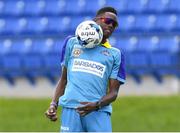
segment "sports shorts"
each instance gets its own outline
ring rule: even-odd
[[[80,116],[78,112],[74,109],[73,108],[69,108],[63,107],[61,117],[61,124],[60,131],[63,132],[112,132],[111,119],[111,114],[108,112],[98,111],[94,111],[90,113],[85,116]]]

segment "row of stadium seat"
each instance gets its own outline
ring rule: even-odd
[[[0,33],[1,35],[12,34],[30,34],[51,33],[59,33],[70,32],[70,33],[74,32],[74,31],[78,24],[84,20],[90,19],[90,17],[88,16],[82,16],[74,17],[76,16],[71,17],[65,16],[63,17],[58,16],[54,17],[25,17],[27,18],[15,17],[16,18],[10,17],[0,18]],[[164,31],[173,32],[180,31],[180,15],[176,15],[172,14],[168,15],[168,14],[157,15],[151,14],[153,15],[123,15],[119,17],[119,21],[120,25],[116,32],[166,32]]]
[[[180,37],[178,36],[138,36],[132,36],[128,37],[120,37],[114,38],[116,37],[111,38],[111,43],[112,41],[114,45],[115,43],[115,46],[123,51],[127,52],[138,51],[150,52],[159,51],[165,51],[167,52],[176,53],[180,51]]]
[[[35,53],[21,54],[9,53],[3,56],[0,56],[0,77],[3,77],[7,79],[12,84],[14,83],[13,79],[15,78],[24,76],[28,78],[33,85],[35,82],[35,78],[38,77],[47,77],[53,83],[57,82],[56,81],[55,79],[60,76],[61,71],[60,66],[60,54],[56,53],[56,54],[51,53],[45,54],[33,54]],[[143,76],[144,75],[153,75],[157,80],[161,82],[162,80],[162,76],[167,75],[173,75],[179,77],[180,77],[180,71],[179,54],[175,54],[164,52],[155,52],[151,53],[145,52],[141,51],[143,52],[133,52],[127,53],[125,54],[126,58],[126,65],[127,73],[132,76],[135,77],[136,81],[140,82],[139,77]]]
[[[110,43],[111,41],[112,45],[120,49],[125,52],[142,51],[148,52],[159,51],[164,51],[172,53],[177,53],[180,49],[180,37],[178,36],[129,36],[123,37],[119,36],[114,37],[116,36],[110,38]],[[37,53],[58,53],[62,50],[63,39],[51,38],[24,38],[16,39],[10,38],[6,38],[4,39],[0,39],[0,54],[5,54],[10,52],[13,53],[26,53],[30,52]]]
[[[60,62],[60,53],[58,54],[52,54],[54,53],[44,55],[42,56],[39,54],[30,53],[28,54],[21,54],[9,53],[7,54],[2,56],[1,54],[0,57],[0,77],[4,77],[5,78],[12,84],[14,84],[14,78],[21,77],[23,76],[28,78],[31,83],[34,84],[36,80],[36,77],[46,77],[53,83],[57,82],[56,81],[55,79],[60,76],[61,71]]]
[[[95,14],[96,11],[103,6],[112,6],[116,8],[120,13],[149,13],[174,12],[180,12],[180,7],[179,0],[136,0],[135,2],[131,0],[90,0],[92,1],[86,0],[67,0],[69,1],[63,0],[1,0],[0,3],[0,14],[3,15],[28,15],[57,14]]]
[[[13,84],[14,82],[13,78],[21,76],[26,76],[31,83],[35,83],[35,78],[40,76],[47,77],[53,83],[57,82],[54,80],[59,76],[60,72],[60,62],[62,45],[63,41],[62,39],[53,38],[41,39],[34,39],[27,38],[29,39],[20,39],[12,41],[11,39],[1,40],[0,42],[2,42],[0,46],[1,51],[0,52],[0,76],[5,77],[9,82]],[[143,75],[150,74],[154,76],[158,81],[162,81],[162,76],[165,75],[170,74],[174,75],[178,77],[180,76],[180,61],[179,63],[180,55],[180,47],[179,38],[175,36],[168,37],[162,36],[164,37],[144,37],[127,37],[126,40],[122,37],[118,38],[119,42],[115,38],[111,38],[112,43],[115,43],[115,47],[120,47],[125,55],[127,72],[135,78],[137,82],[140,82],[140,77]],[[151,39],[151,42],[146,40]],[[154,51],[153,48],[150,47],[154,47]]]

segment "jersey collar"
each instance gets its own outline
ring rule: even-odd
[[[111,48],[111,46],[108,40],[103,44],[101,45],[105,47],[107,48]]]

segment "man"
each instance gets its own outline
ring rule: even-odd
[[[62,70],[62,74],[57,86],[56,90],[49,108],[45,113],[48,118],[53,121],[57,120],[57,113],[58,102],[62,106],[61,123],[61,131],[64,132],[112,132],[111,123],[111,116],[112,108],[110,104],[117,98],[119,88],[125,81],[124,61],[124,57],[118,49],[111,47],[107,39],[109,38],[115,29],[118,25],[117,18],[117,13],[115,9],[111,7],[104,7],[99,10],[96,15],[94,21],[102,27],[103,31],[103,39],[100,45],[96,46],[95,48],[89,49],[83,48],[78,42],[77,37],[68,37],[65,42],[61,60],[63,69]],[[86,65],[83,66],[81,72],[81,66],[87,63],[91,63],[95,66],[101,67],[101,69],[97,69],[97,67],[92,67],[98,71],[102,74],[101,76],[97,74],[91,73],[88,71],[84,71],[83,68],[88,66]],[[78,71],[74,71],[73,66],[75,61],[80,62],[79,66]]]

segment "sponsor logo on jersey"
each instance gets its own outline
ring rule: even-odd
[[[104,75],[104,71],[105,73],[106,66],[98,62],[91,61],[82,59],[74,59],[72,69],[72,71],[86,72],[87,73],[93,74],[102,78]]]
[[[75,57],[79,57],[83,52],[80,48],[74,48],[73,51],[73,56]]]

